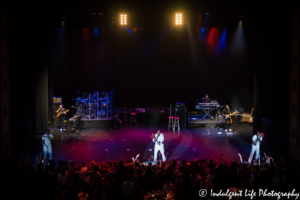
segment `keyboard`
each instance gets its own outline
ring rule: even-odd
[[[202,109],[200,110],[207,109],[214,109],[218,107],[220,105],[217,103],[198,103],[198,105],[196,105],[196,109]]]

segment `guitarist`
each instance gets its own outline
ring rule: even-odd
[[[260,143],[262,142],[264,135],[264,134],[259,132],[258,130],[257,133],[258,134],[253,135],[252,140],[252,147],[250,155],[248,160],[248,164],[249,162],[250,164],[253,158],[254,153],[254,151],[256,155],[255,156],[255,160],[258,160],[259,156],[260,148]]]
[[[225,120],[227,123],[226,122],[226,127],[225,132],[227,132],[229,128],[229,132],[232,132],[231,125],[231,116],[230,109],[228,105],[226,105],[223,111],[223,116]]]
[[[61,131],[65,131],[65,123],[66,109],[62,107],[64,106],[61,104],[59,108],[56,112],[58,114],[59,114],[60,125],[60,129]]]
[[[166,161],[166,158],[164,152],[164,143],[163,145],[164,140],[164,136],[160,131],[159,129],[156,134],[152,136],[153,143],[154,142],[155,142],[154,151],[154,162],[157,162],[157,154],[159,150],[161,152],[163,161]]]

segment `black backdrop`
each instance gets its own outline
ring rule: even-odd
[[[131,34],[124,28],[113,28],[109,29],[101,28],[96,29],[92,28],[59,28],[53,31],[53,39],[49,45],[51,50],[50,65],[53,69],[54,91],[54,96],[62,96],[66,106],[70,106],[72,96],[79,89],[81,96],[83,92],[91,93],[96,90],[100,92],[115,89],[115,107],[136,107],[138,102],[138,107],[168,107],[170,103],[185,102],[189,109],[194,109],[194,101],[200,99],[207,93],[222,104],[239,105],[240,109],[244,109],[244,99],[248,100],[245,110],[249,112],[253,105],[253,65],[245,54],[232,55],[227,49],[219,53],[212,53],[208,51],[208,44],[203,43],[197,39],[197,27],[192,28],[192,38],[197,49],[192,52],[187,27],[180,28],[143,28]],[[228,44],[235,30],[227,29]]]

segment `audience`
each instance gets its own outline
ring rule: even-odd
[[[270,157],[265,156],[258,163],[254,164],[244,163],[240,155],[240,163],[233,158],[233,162],[229,164],[223,161],[221,156],[215,161],[209,158],[197,160],[197,154],[194,161],[188,161],[184,160],[178,163],[175,161],[164,162],[158,165],[142,164],[137,160],[133,162],[125,162],[119,159],[120,153],[117,162],[109,162],[97,163],[93,161],[89,165],[82,163],[77,166],[75,162],[69,163],[58,160],[58,166],[55,165],[55,159],[51,160],[47,166],[46,162],[41,162],[38,154],[35,165],[28,162],[28,159],[22,160],[16,163],[12,162],[8,167],[1,170],[5,172],[0,181],[0,188],[1,194],[8,195],[6,199],[62,199],[60,200],[79,199],[85,197],[96,200],[117,199],[141,199],[157,190],[171,192],[175,193],[174,199],[199,199],[199,189],[214,189],[214,191],[225,190],[234,188],[238,190],[253,189],[265,189],[285,192],[286,191],[291,191],[295,188],[299,188],[300,171],[299,164],[285,161],[282,157],[276,162]]]
[[[58,184],[61,190],[64,191],[66,190],[68,183],[69,178],[68,176],[68,172],[66,170],[64,165],[62,166],[61,167],[60,172],[58,174],[57,178]]]
[[[99,171],[99,167],[96,167],[96,163],[93,161],[91,161],[90,169],[87,170],[85,174],[85,176],[88,176],[89,178],[88,182],[88,186],[89,196],[93,196],[94,192],[99,186],[101,177]]]
[[[81,186],[82,188],[85,192],[88,191],[89,176],[85,173],[88,171],[88,166],[87,168],[86,163],[82,162],[84,163],[81,163],[82,167],[80,171],[81,177],[80,175],[81,182]]]
[[[128,178],[127,176],[127,179],[123,184],[122,186],[123,194],[124,199],[129,200],[133,199],[134,195],[134,190],[133,177],[131,174]]]
[[[164,191],[170,191],[175,192],[174,186],[171,182],[170,184],[170,181],[167,177],[166,182],[162,189]]]

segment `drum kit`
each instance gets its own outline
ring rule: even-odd
[[[106,98],[99,98],[97,104],[97,99],[93,99],[89,100],[90,99],[77,98],[76,101],[82,105],[78,108],[82,110],[79,110],[75,113],[80,112],[84,119],[85,118],[90,118],[92,119],[104,117],[106,114],[106,109],[107,103]]]

